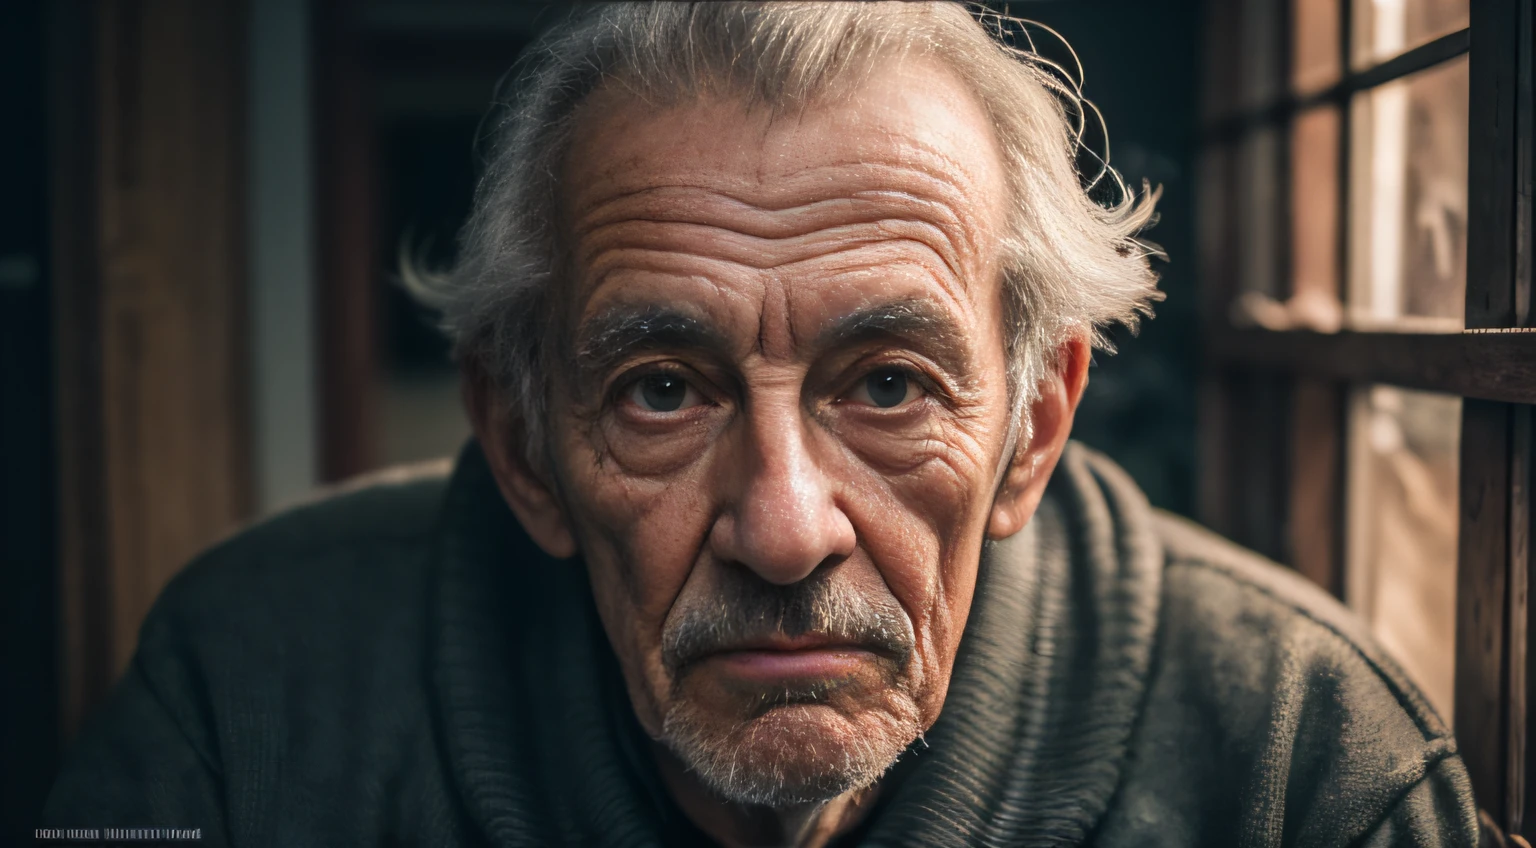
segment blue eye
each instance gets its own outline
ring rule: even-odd
[[[674,412],[700,403],[697,393],[687,381],[675,376],[658,374],[643,377],[636,382],[630,392],[631,400],[643,408],[655,412]]]
[[[893,369],[882,369],[872,373],[865,378],[863,388],[871,404],[881,408],[892,408],[900,405],[907,400],[912,387],[906,373]]]

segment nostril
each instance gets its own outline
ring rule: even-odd
[[[745,432],[738,468],[747,470],[727,483],[732,498],[714,531],[717,556],[745,565],[765,580],[781,585],[802,580],[829,558],[846,557],[853,549],[853,526],[834,495],[835,488],[814,457],[813,437],[800,424],[798,406],[767,410],[760,406]]]
[[[851,522],[829,496],[814,504],[801,500],[793,504],[767,499],[747,499],[735,510],[721,517],[711,535],[716,554],[724,559],[741,563],[769,582],[787,584],[802,580],[827,560],[847,557],[853,551],[854,535]]]

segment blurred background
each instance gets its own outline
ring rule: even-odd
[[[398,284],[399,254],[408,246],[434,265],[450,264],[474,188],[483,118],[518,53],[562,12],[555,4],[498,0],[40,0],[10,4],[0,26],[0,113],[7,116],[0,176],[0,449],[3,460],[3,587],[5,820],[28,828],[66,743],[132,655],[138,623],[163,584],[199,550],[248,522],[314,495],[319,487],[388,466],[452,456],[469,434],[445,340]],[[1074,435],[1122,463],[1157,506],[1200,519],[1307,574],[1366,613],[1377,606],[1408,611],[1399,649],[1444,712],[1450,712],[1459,398],[1253,368],[1211,341],[1232,328],[1327,331],[1370,324],[1460,330],[1467,262],[1467,0],[1034,0],[1005,6],[1060,33],[1085,68],[1084,92],[1106,116],[1112,163],[1132,186],[1162,186],[1161,219],[1148,236],[1167,251],[1157,318],[1096,360]],[[1408,82],[1378,71],[1374,90],[1360,76],[1407,53],[1417,57]],[[1043,31],[1034,31],[1041,52],[1072,67],[1072,54]]]

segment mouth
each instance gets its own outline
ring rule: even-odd
[[[794,637],[778,635],[733,646],[706,655],[699,662],[742,682],[769,684],[790,681],[825,681],[852,677],[869,664],[882,658],[881,654],[868,646],[837,639],[822,634],[805,634]]]

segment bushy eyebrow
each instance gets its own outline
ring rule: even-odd
[[[894,340],[933,359],[941,367],[956,376],[965,373],[968,359],[965,335],[948,310],[927,300],[910,299],[867,306],[841,317],[817,336],[816,345],[819,350],[849,347],[877,340]]]
[[[583,381],[606,373],[627,359],[644,352],[663,350],[695,350],[723,356],[730,346],[717,328],[695,316],[674,308],[655,306],[639,307],[620,305],[584,320],[578,329],[576,351],[577,371]]]
[[[577,331],[576,364],[578,378],[585,387],[639,353],[661,351],[697,351],[728,361],[733,345],[715,325],[676,307],[619,305],[584,320]],[[940,367],[957,377],[967,374],[968,348],[965,335],[949,311],[925,299],[910,299],[868,305],[840,317],[814,337],[814,353],[853,347],[877,341],[893,341],[931,358]]]

